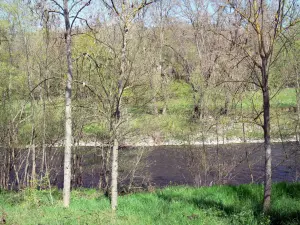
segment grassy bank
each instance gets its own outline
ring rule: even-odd
[[[272,208],[270,216],[264,216],[261,212],[261,207],[263,192],[263,187],[259,185],[223,186],[204,187],[200,188],[184,187],[170,187],[150,193],[139,193],[121,196],[119,200],[119,208],[116,219],[111,215],[109,200],[100,193],[95,190],[77,190],[72,192],[72,200],[70,209],[64,209],[62,206],[62,193],[56,190],[52,192],[52,199],[48,191],[38,191],[26,190],[18,193],[8,192],[1,192],[0,199],[0,217],[2,222],[8,224],[125,224],[226,224],[300,224],[300,183],[286,184],[288,183],[281,183],[273,185]]]

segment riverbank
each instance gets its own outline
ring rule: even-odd
[[[204,141],[192,140],[188,141],[180,140],[175,140],[173,139],[156,142],[153,138],[140,138],[139,141],[135,140],[128,140],[121,142],[120,147],[144,147],[167,146],[187,146],[185,145],[197,146],[206,145],[213,146],[225,144],[241,144],[245,143],[254,144],[264,143],[264,139],[250,139],[244,140],[240,138],[222,139],[218,140],[218,141],[214,138],[208,138]],[[109,146],[106,144],[101,142],[93,141],[80,141],[73,144],[73,146],[88,147],[94,147],[94,146],[98,147]],[[271,139],[271,143],[278,143],[295,142],[297,141],[296,137],[291,137],[283,139],[275,138]],[[63,140],[47,147],[63,147],[64,145]],[[31,146],[26,146],[27,148]]]
[[[271,224],[300,224],[300,183],[279,183],[273,185],[272,206],[270,216],[266,216],[261,213],[261,206],[263,194],[263,187],[259,185],[223,186],[202,187],[198,188],[188,187],[169,187],[152,191],[147,193],[135,193],[119,197],[119,207],[116,218],[113,218],[110,209],[109,199],[99,192],[93,189],[72,190],[72,199],[70,208],[66,209],[62,208],[62,191],[52,190],[51,195],[49,191],[39,191],[29,189],[18,193],[10,192],[0,192],[0,224],[41,224],[120,224],[124,225],[129,224],[228,224]]]

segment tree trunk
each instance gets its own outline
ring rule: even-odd
[[[152,96],[152,100],[153,110],[154,115],[158,115],[157,101],[156,96],[156,89],[154,84],[155,82],[153,76],[154,76],[153,74],[150,78],[150,87],[152,91],[151,92]]]
[[[243,111],[243,100],[241,100],[241,110],[242,122],[242,126],[243,138],[243,142],[246,143],[246,136],[245,131],[246,133],[245,128],[244,118]]]
[[[26,68],[27,76],[28,88],[30,92],[31,100],[31,111],[32,117],[31,121],[32,125],[32,129],[31,136],[32,134],[30,145],[32,157],[32,165],[31,178],[31,182],[30,186],[33,187],[35,186],[36,176],[36,162],[35,135],[35,99],[33,91],[32,93],[33,87],[33,83],[32,78],[30,73],[29,60],[29,46],[27,38],[25,32],[23,34],[24,39],[23,39],[25,47],[26,61]]]
[[[35,187],[36,185],[36,150],[34,140],[33,141],[31,146],[32,152],[32,164],[31,179],[31,187]]]
[[[35,129],[34,118],[35,114],[34,112],[34,108],[33,103],[34,105],[34,99],[32,98],[32,116],[33,116],[32,123],[31,140],[30,144],[31,152],[32,168],[31,173],[31,182],[30,186],[33,187],[35,187],[36,181],[36,156],[35,139]]]
[[[29,157],[31,152],[31,148],[29,146],[28,151],[28,153],[26,159],[24,171],[23,184],[24,188],[25,187],[28,185],[28,181],[27,177],[28,179],[29,165]]]
[[[216,123],[216,134],[217,144],[216,149],[217,147],[216,151],[217,149],[217,162],[218,178],[218,184],[220,183],[221,179],[221,172],[220,161],[219,146],[219,118],[217,114]]]
[[[296,82],[297,86],[296,91],[297,110],[297,119],[298,119],[296,127],[296,140],[299,144],[300,142],[300,131],[299,127],[300,123],[300,85],[299,81],[300,77],[299,78],[299,73],[295,67],[296,78]]]
[[[18,163],[16,159],[16,156],[17,154],[14,147],[12,149],[12,164],[15,177],[14,184],[15,182],[15,187],[18,191],[20,188],[20,183],[19,174],[19,170],[17,168],[16,164]],[[10,188],[13,188],[13,184],[12,187]]]
[[[121,57],[120,76],[118,82],[118,89],[115,112],[112,119],[113,121],[113,138],[114,140],[112,154],[112,160],[111,183],[111,205],[112,211],[116,211],[118,203],[117,204],[118,192],[118,185],[117,187],[118,179],[118,149],[119,145],[118,141],[119,135],[118,127],[119,123],[121,120],[121,103],[123,90],[125,83],[124,85],[124,80],[126,77],[127,58],[126,54],[127,48],[128,34],[129,28],[126,22],[125,23],[123,29],[123,37]]]
[[[113,211],[116,211],[118,203],[117,201],[118,195],[118,182],[117,184],[118,178],[118,142],[117,138],[114,138],[113,148],[112,153],[112,173],[111,190],[111,207]]]
[[[299,124],[300,126],[300,92],[299,73],[297,69],[295,68],[296,77],[296,81],[297,85],[296,92],[297,110],[297,117],[296,132],[296,140],[299,146],[300,141],[299,138],[300,140]],[[298,152],[300,151],[296,151],[295,160],[295,169],[296,167],[295,176],[295,180],[297,183],[298,179],[298,172],[299,174],[298,167]]]
[[[162,80],[161,85],[161,89],[163,97],[163,106],[162,113],[163,115],[167,114],[167,78],[163,71],[163,62],[164,64],[163,56],[164,38],[164,25],[162,7],[162,2],[160,2],[160,11],[160,45],[159,64],[159,70],[160,76]]]
[[[68,68],[67,79],[66,83],[65,96],[65,139],[64,162],[64,178],[63,199],[63,203],[64,207],[69,207],[70,201],[71,174],[71,159],[72,137],[72,123],[71,106],[72,84],[72,66],[71,43],[71,30],[69,18],[68,0],[64,0],[64,16],[66,33],[65,34],[66,48],[66,52]]]
[[[8,190],[10,181],[10,172],[12,167],[11,164],[11,147],[9,143],[9,146],[6,151],[6,160],[5,175],[5,183],[4,185],[7,190]]]
[[[261,70],[262,74],[263,85],[262,89],[263,93],[263,109],[264,113],[263,114],[264,122],[263,126],[264,134],[264,139],[265,159],[265,174],[264,195],[263,209],[266,214],[270,209],[271,197],[272,176],[271,159],[271,152],[270,131],[270,100],[268,83],[267,64],[267,59],[263,59],[262,62],[262,66]]]
[[[105,149],[103,145],[101,147],[101,159],[100,176],[98,186],[101,191],[102,189],[107,196],[109,192],[109,178],[110,170],[109,166],[110,164],[111,148]],[[95,150],[96,148],[96,143],[95,145]]]
[[[198,91],[194,84],[191,83],[191,85],[193,92],[194,108],[193,116],[196,120],[197,119],[203,118],[204,113],[203,112],[203,104],[202,104],[204,96],[203,90]]]

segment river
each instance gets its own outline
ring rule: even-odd
[[[131,183],[133,188],[143,188],[151,186],[156,187],[164,187],[168,185],[181,185],[206,186],[216,184],[227,184],[262,183],[264,179],[264,151],[263,144],[244,143],[242,144],[206,145],[205,147],[192,145],[178,146],[134,147],[136,148],[125,147],[120,149],[119,160],[119,178],[120,188],[127,187]],[[103,154],[108,148],[94,147],[81,147],[77,146],[72,151],[77,154],[72,157],[75,163],[72,172],[75,176],[73,178],[73,184],[87,188],[94,187],[98,187],[100,178],[105,172],[109,178],[109,171],[103,170]],[[300,150],[299,145],[295,142],[288,142],[284,143],[274,143],[272,146],[272,159],[273,171],[272,178],[274,182],[286,181],[291,182],[299,180],[300,170]],[[47,148],[46,156],[47,160],[46,163],[51,180],[52,185],[62,188],[63,182],[63,148],[53,148]],[[28,150],[21,150],[16,155],[16,159],[19,159],[19,180],[24,181],[24,160],[27,155]],[[10,187],[15,188],[19,188],[15,184],[15,173],[11,170],[10,183]],[[39,174],[42,156],[41,151],[38,151],[37,158],[37,173]],[[46,180],[43,186],[48,186]],[[28,171],[32,171],[29,166]]]
[[[232,184],[234,185],[255,182],[253,183],[262,183],[264,179],[264,149],[263,144],[241,144],[232,144],[207,146],[204,148],[201,146],[164,146],[129,148],[128,147],[120,149],[120,184],[128,184],[130,177],[134,173],[133,179],[135,184],[140,187],[143,183],[157,187],[163,187],[169,185],[193,185],[197,186],[219,184]],[[272,145],[272,161],[273,169],[272,180],[275,182],[286,181],[291,182],[299,180],[300,162],[300,153],[299,145],[293,141],[288,143],[277,143]],[[82,177],[82,185],[85,187],[96,187],[98,183],[100,171],[99,167],[100,159],[99,154],[95,153],[96,149],[83,147],[77,151],[90,151],[82,160],[82,166],[83,170]],[[62,176],[58,177],[57,184],[60,188],[62,184]]]

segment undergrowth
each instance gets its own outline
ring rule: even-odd
[[[269,215],[264,215],[262,212],[263,185],[218,186],[197,188],[181,186],[172,186],[149,193],[136,193],[123,196],[120,196],[118,212],[116,218],[111,214],[109,199],[100,192],[93,189],[83,189],[73,190],[71,204],[70,208],[66,209],[62,207],[62,194],[60,190],[52,190],[51,195],[53,199],[53,205],[49,197],[49,192],[46,190],[33,190],[28,189],[18,192],[14,192],[0,191],[0,218],[7,224],[125,224],[235,224],[300,224],[300,183],[279,183],[273,185],[272,208]]]

